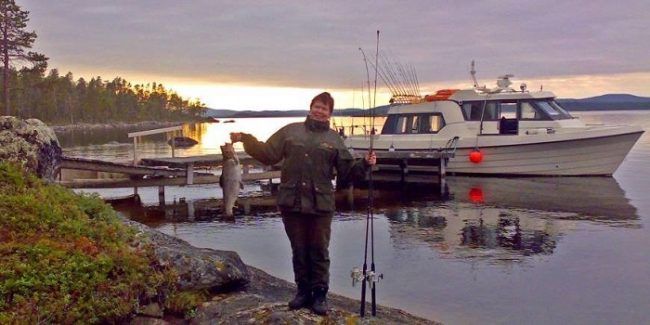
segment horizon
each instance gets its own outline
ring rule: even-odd
[[[34,49],[50,57],[49,66],[63,72],[72,72],[75,78],[100,76],[107,81],[118,76],[137,84],[157,82],[189,99],[197,98],[211,108],[240,110],[305,109],[313,96],[322,91],[331,92],[338,107],[368,107],[367,98],[361,99],[361,87],[366,81],[365,67],[358,49],[363,48],[374,53],[376,30],[381,30],[380,50],[391,59],[415,67],[423,94],[446,88],[470,88],[469,62],[476,59],[479,82],[492,87],[499,75],[514,73],[513,86],[525,82],[531,90],[541,88],[554,92],[559,98],[584,98],[613,93],[625,93],[643,97],[650,97],[650,60],[646,60],[650,45],[638,39],[650,39],[650,2],[637,0],[622,6],[605,1],[524,3],[514,2],[455,4],[415,1],[406,6],[391,2],[355,3],[340,1],[321,3],[282,1],[271,4],[251,2],[209,1],[163,5],[159,1],[145,0],[136,2],[92,3],[76,0],[43,3],[35,0],[17,0],[18,5],[31,12],[27,29],[38,33]],[[387,103],[390,96],[379,79],[376,107]],[[458,16],[473,18],[458,24]]]

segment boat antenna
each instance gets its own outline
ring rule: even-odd
[[[476,78],[475,62],[473,59],[471,62],[471,68],[470,72],[473,83],[474,88],[478,88],[479,87],[478,82]]]

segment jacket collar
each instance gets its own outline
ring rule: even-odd
[[[307,129],[314,132],[323,132],[329,130],[330,127],[329,122],[330,121],[326,122],[317,121],[307,116],[307,117],[304,123]]]

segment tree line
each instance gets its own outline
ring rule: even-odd
[[[24,68],[18,71],[12,69],[9,80],[10,111],[14,115],[26,118],[31,117],[37,118],[49,123],[63,124],[148,121],[152,120],[165,121],[187,120],[198,118],[204,114],[207,108],[200,100],[189,100],[166,88],[161,83],[133,84],[119,77],[107,82],[100,77],[94,77],[89,80],[82,78],[74,80],[72,72],[61,77],[57,69],[52,69],[46,75],[42,68],[30,69]]]
[[[71,124],[78,123],[133,122],[149,120],[172,121],[194,119],[203,115],[208,108],[198,100],[190,100],[183,98],[173,91],[166,89],[161,83],[141,84],[133,84],[119,77],[107,82],[100,77],[94,77],[89,80],[81,78],[75,81],[71,72],[62,77],[56,68],[47,72],[47,57],[43,54],[29,51],[37,37],[36,32],[26,30],[29,12],[21,9],[13,0],[0,0],[0,60],[2,64],[2,91],[0,105],[0,112],[25,118],[37,118],[49,123]]]

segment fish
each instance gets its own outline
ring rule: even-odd
[[[226,217],[231,218],[235,215],[232,212],[240,192],[243,188],[241,167],[239,159],[234,150],[232,143],[225,143],[226,145],[220,146],[222,154],[223,162],[222,161],[223,167],[219,182],[223,192],[223,212]]]

